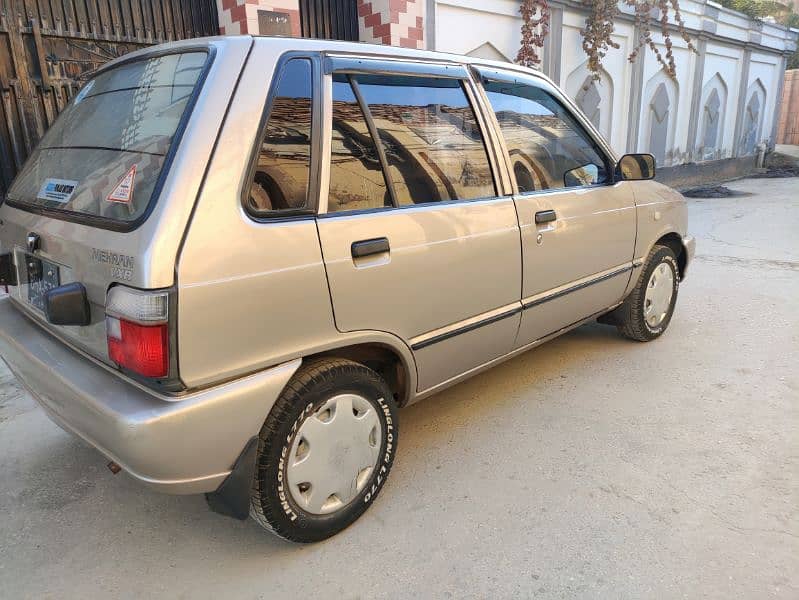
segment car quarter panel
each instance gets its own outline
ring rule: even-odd
[[[111,231],[80,222],[67,221],[13,207],[6,202],[0,208],[0,236],[3,252],[26,247],[28,233],[35,232],[41,240],[38,256],[61,266],[61,283],[80,282],[85,287],[91,308],[92,323],[85,327],[59,327],[47,324],[72,344],[100,359],[107,361],[104,307],[109,286],[118,283],[144,289],[163,288],[173,286],[175,275],[175,258],[201,183],[197,174],[203,172],[211,154],[236,81],[251,45],[249,38],[190,40],[170,45],[168,53],[191,49],[206,49],[214,55],[205,83],[187,123],[176,153],[152,212],[138,228],[128,232]],[[21,286],[10,287],[10,294],[23,304],[28,300]],[[156,47],[122,58],[129,61],[133,55],[145,56],[160,50]],[[30,310],[32,316],[45,323],[42,312]]]
[[[668,234],[675,233],[683,240],[687,240],[687,224],[688,218],[685,198],[677,191],[655,181],[651,180],[630,182],[635,199],[637,219],[637,233],[634,258],[634,270],[628,286],[627,292],[631,291],[638,279],[643,268],[643,263],[646,259],[652,247],[659,239]],[[691,247],[688,251],[688,260],[692,258],[693,251]]]
[[[180,255],[178,266],[179,323],[178,328],[181,377],[190,388],[248,373],[305,353],[335,336],[330,300],[314,218],[279,219],[256,221],[245,212],[241,202],[243,188],[249,185],[248,167],[271,82],[280,54],[269,46],[255,44],[233,99]]]

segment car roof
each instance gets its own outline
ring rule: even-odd
[[[398,59],[466,65],[474,65],[513,71],[538,78],[555,86],[554,82],[541,72],[512,63],[428,50],[413,49],[361,42],[270,36],[235,35],[233,36],[218,36],[187,39],[143,48],[113,60],[100,67],[97,72],[104,71],[121,63],[154,53],[162,53],[173,49],[177,50],[201,46],[214,46],[218,48],[249,43],[274,47],[276,52],[303,51],[365,56],[377,58]]]
[[[450,53],[360,42],[269,36],[263,36],[255,35],[250,37],[258,43],[273,46],[280,51],[301,50],[324,52],[335,54],[354,54],[377,58],[408,59],[420,61],[453,63],[464,65],[480,65],[492,68],[517,71],[524,74],[534,76],[552,82],[541,72],[512,63]]]

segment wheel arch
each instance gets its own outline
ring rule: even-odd
[[[403,347],[388,336],[374,336],[368,334],[354,336],[344,340],[338,345],[321,349],[306,355],[303,360],[321,357],[332,357],[348,359],[366,366],[374,370],[384,378],[394,394],[394,398],[398,407],[407,406],[416,390],[416,365],[409,348]]]
[[[670,248],[674,253],[677,259],[680,279],[683,279],[687,266],[687,253],[683,243],[682,236],[676,232],[672,231],[662,235],[657,239],[653,245],[662,245]]]

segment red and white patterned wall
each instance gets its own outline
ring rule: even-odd
[[[288,16],[289,22],[288,27],[292,36],[300,37],[300,29],[299,0],[216,0],[219,18],[220,34],[224,35],[251,34],[261,33],[259,27],[259,10]]]
[[[359,36],[361,41],[412,48],[424,48],[424,0],[357,0],[359,21]]]
[[[360,41],[412,48],[424,48],[424,24],[425,0],[357,0]],[[267,33],[259,29],[259,11],[267,11],[273,13],[266,18],[285,18],[275,14],[287,15],[290,22],[287,27],[286,34],[297,37],[301,35],[299,0],[216,0],[219,16],[220,34],[226,35]]]

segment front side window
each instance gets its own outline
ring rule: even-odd
[[[248,207],[255,213],[300,210],[308,208],[308,198],[311,162],[312,104],[312,64],[309,59],[298,58],[287,61],[280,74],[272,102],[264,137],[259,150],[257,163],[248,199]]]
[[[484,87],[499,124],[511,161],[519,192],[523,193],[541,190],[586,186],[609,182],[609,172],[606,160],[586,132],[563,105],[545,90],[535,86],[518,82],[485,81]]]
[[[208,58],[207,52],[187,52],[143,59],[121,65],[101,73],[86,84],[43,137],[8,192],[8,199],[23,206],[102,218],[120,222],[132,222],[143,216],[149,205],[174,137],[179,128]]]

